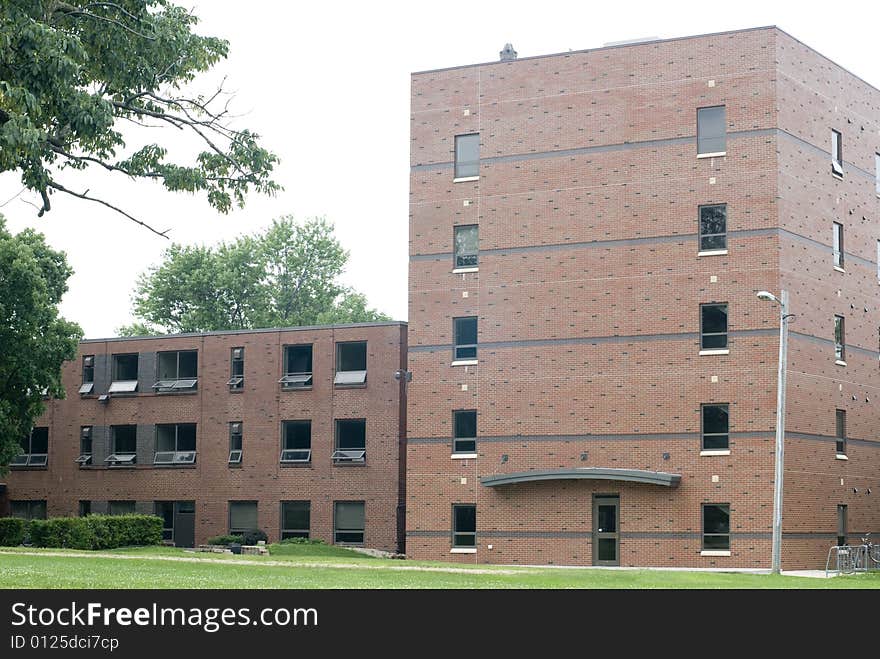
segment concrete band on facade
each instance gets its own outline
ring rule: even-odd
[[[484,476],[480,478],[480,483],[487,487],[499,487],[537,481],[572,480],[593,480],[624,481],[669,487],[676,487],[681,482],[681,475],[654,471],[591,467],[582,468],[547,470],[541,470]]]

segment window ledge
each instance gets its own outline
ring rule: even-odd
[[[461,268],[454,268],[452,271],[453,274],[474,273],[479,272],[479,267],[463,267]]]
[[[726,151],[722,152],[700,153],[696,154],[698,159],[708,158],[721,157],[726,156]]]
[[[844,454],[836,454],[835,457],[836,460],[840,460],[847,461],[849,460],[848,456]]]
[[[699,456],[729,456],[732,452],[728,449],[715,449],[713,450],[701,450]]]
[[[279,466],[282,468],[311,468],[313,463],[309,462],[279,462]]]
[[[450,366],[466,366],[477,365],[479,362],[475,359],[471,360],[455,360],[451,362]]]
[[[453,459],[476,459],[479,455],[476,453],[454,453],[449,456]]]
[[[729,349],[709,349],[705,350],[700,350],[699,353],[700,356],[727,355],[729,354]]]
[[[717,256],[728,255],[728,249],[718,249],[716,250],[706,250],[698,252],[698,257]]]
[[[473,548],[467,547],[461,547],[459,548],[452,548],[450,551],[451,554],[476,554],[477,550],[474,546]]]
[[[467,182],[478,181],[480,177],[478,176],[459,177],[453,179],[453,183]]]
[[[842,360],[836,360],[835,363],[835,365],[843,366],[847,366],[847,362]]]
[[[704,550],[700,552],[700,556],[709,557],[727,557],[731,556],[731,552],[728,550]]]
[[[847,272],[846,271],[844,268],[836,265],[834,265],[833,268],[836,271],[843,273]]]

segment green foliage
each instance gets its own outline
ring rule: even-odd
[[[241,544],[250,546],[257,545],[259,541],[267,541],[268,537],[265,531],[257,529],[249,530],[242,534]]]
[[[27,524],[25,520],[18,518],[0,518],[0,546],[6,547],[15,546],[22,544],[25,534]]]
[[[50,195],[59,191],[90,200],[96,198],[67,189],[57,178],[63,170],[95,167],[139,179],[160,181],[170,191],[206,192],[210,204],[221,212],[228,212],[234,203],[240,207],[251,190],[271,195],[281,188],[269,178],[278,158],[258,144],[259,136],[247,130],[233,130],[227,123],[227,109],[213,107],[227,96],[221,88],[208,97],[181,91],[183,87],[228,55],[227,41],[193,33],[198,19],[186,9],[162,0],[118,0],[114,2],[5,0],[0,5],[0,172],[18,170],[26,187],[39,193],[44,201],[40,214],[51,209]],[[205,148],[188,164],[171,162],[166,147],[154,143],[142,145],[123,157],[126,146],[118,122],[182,129],[192,134]]]
[[[163,263],[150,269],[140,277],[134,297],[134,313],[139,322],[119,330],[138,334],[192,332],[376,321],[390,319],[383,314],[368,307],[364,296],[336,283],[349,256],[333,235],[333,225],[322,218],[315,218],[299,225],[289,216],[274,221],[264,233],[241,237],[231,243],[222,243],[216,247],[172,245],[165,253]]]
[[[57,307],[67,289],[67,279],[72,274],[64,254],[50,249],[42,235],[28,229],[14,236],[6,230],[4,218],[0,214],[0,343],[3,353],[0,363],[0,474],[5,473],[10,460],[21,452],[20,441],[30,433],[35,421],[44,411],[43,391],[56,398],[64,398],[65,393],[61,381],[61,367],[63,362],[74,358],[82,332],[78,325],[68,322],[59,316]]]
[[[220,535],[208,538],[207,544],[212,545],[216,545],[227,546],[235,543],[242,544],[242,536],[238,535]]]
[[[162,519],[156,516],[131,514],[114,516],[106,515],[91,515],[84,517],[74,517],[52,518],[45,520],[31,520],[29,528],[31,541],[34,546],[93,550],[100,549],[110,549],[127,546],[158,545],[162,539]]]

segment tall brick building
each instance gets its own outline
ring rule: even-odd
[[[880,91],[780,30],[772,27],[519,59],[507,48],[498,62],[416,73],[412,77],[411,122],[409,344],[407,552],[412,558],[504,563],[770,568],[779,308],[755,293],[789,291],[792,314],[788,363],[782,561],[785,568],[822,566],[829,546],[870,531],[880,535],[880,372],[878,366],[880,211]]]
[[[310,537],[395,551],[401,546],[403,529],[405,381],[394,375],[406,367],[406,325],[402,323],[365,324],[83,341],[78,359],[65,365],[63,376],[67,399],[51,401],[9,474],[7,495],[12,514],[27,517],[134,512],[161,515],[165,520],[165,539],[183,547],[205,542],[207,537],[255,528],[265,529],[272,541],[285,537]]]

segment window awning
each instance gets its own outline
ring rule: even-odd
[[[538,481],[565,480],[579,479],[594,480],[626,481],[671,487],[676,487],[680,482],[682,475],[656,471],[593,467],[549,470],[537,470],[494,475],[481,477],[480,481],[483,486],[492,487]]]

